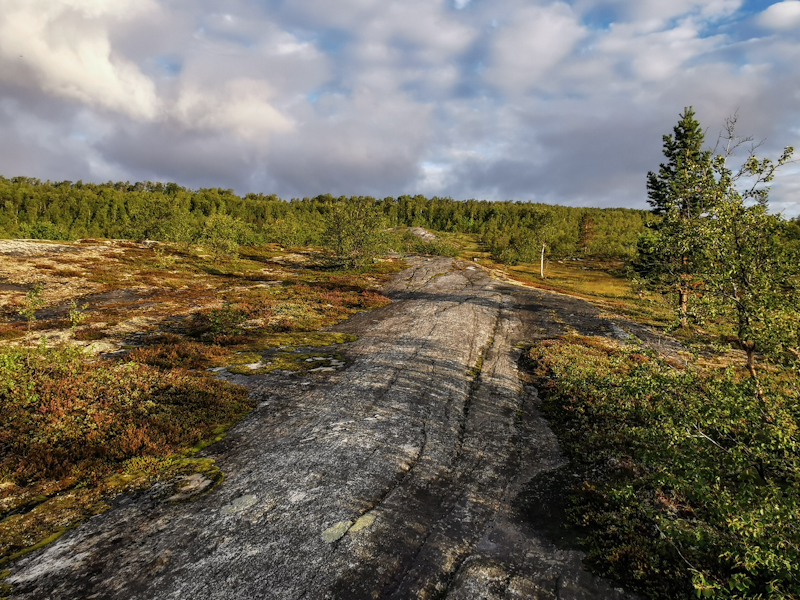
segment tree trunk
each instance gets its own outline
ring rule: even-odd
[[[753,379],[757,379],[756,367],[755,358],[755,343],[751,341],[741,341],[740,344],[742,348],[746,354],[746,367],[748,371]]]
[[[688,291],[684,288],[679,289],[680,299],[680,306],[681,326],[684,328],[688,327]]]
[[[755,342],[751,341],[744,341],[740,338],[739,342],[740,346],[746,353],[746,367],[756,386],[756,396],[760,401],[764,401],[764,392],[757,375],[755,355],[756,348]]]
[[[544,255],[546,246],[547,245],[543,243],[541,252],[540,267],[540,278],[544,279]]]

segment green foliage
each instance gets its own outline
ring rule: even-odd
[[[757,351],[775,359],[796,358],[800,331],[796,315],[800,307],[798,245],[792,242],[793,228],[779,216],[768,214],[768,186],[778,169],[790,160],[794,149],[788,147],[777,161],[759,160],[752,152],[737,171],[728,166],[728,161],[738,147],[750,140],[737,137],[735,131],[736,115],[726,121],[724,153],[712,159],[711,152],[701,150],[703,135],[691,109],[686,109],[675,129],[675,136],[664,136],[664,152],[669,164],[662,164],[659,174],[648,173],[648,191],[654,212],[663,217],[639,236],[637,258],[631,262],[639,283],[644,282],[662,293],[674,293],[678,298],[677,311],[683,325],[687,326],[690,313],[698,321],[705,319],[725,322],[734,332],[737,343],[746,353],[748,371],[756,378],[755,357]]]
[[[657,292],[666,297],[674,298],[673,305],[677,316],[684,327],[688,325],[688,317],[695,316],[690,299],[699,282],[697,271],[697,260],[701,252],[704,240],[698,234],[697,228],[700,220],[697,216],[690,219],[681,217],[677,209],[669,209],[662,219],[648,223],[647,229],[639,235],[637,243],[637,254],[630,262],[635,285]]]
[[[547,230],[544,223],[514,225],[501,229],[494,226],[485,234],[484,238],[493,259],[504,264],[515,265],[522,263],[531,263],[536,261],[540,254],[543,244],[546,244]],[[546,222],[548,218],[544,217],[542,221]]]
[[[43,285],[37,282],[32,289],[28,291],[22,305],[18,310],[18,314],[22,316],[27,321],[26,340],[26,344],[30,342],[30,337],[34,322],[37,320],[36,315],[36,311],[42,307],[45,303],[43,296]]]
[[[82,306],[78,306],[77,302],[73,299],[70,304],[69,319],[70,320],[73,337],[75,337],[77,327],[81,325],[89,316],[86,311],[88,304],[83,304]]]
[[[91,184],[80,182],[44,182],[24,177],[0,178],[0,237],[31,237],[57,239],[98,238],[148,239],[185,243],[198,240],[212,215],[227,215],[247,226],[246,235],[234,237],[239,245],[262,241],[278,243],[285,247],[330,244],[325,232],[331,233],[331,219],[358,204],[371,205],[387,227],[421,226],[434,231],[481,236],[497,258],[504,256],[515,262],[534,255],[532,248],[543,241],[552,256],[567,256],[578,252],[597,257],[623,257],[631,254],[644,223],[645,211],[622,209],[586,209],[520,202],[456,201],[449,198],[408,196],[378,200],[369,197],[337,198],[328,195],[284,201],[273,195],[251,194],[241,197],[231,191],[217,188],[189,190],[172,183],[165,184],[152,182]],[[594,223],[592,236],[581,238],[580,222],[588,218]],[[545,239],[539,240],[544,220],[550,224]],[[449,252],[450,248],[430,247],[433,253]],[[332,210],[342,203],[351,207]]]
[[[651,598],[666,599],[701,597],[752,599],[760,598],[787,599],[800,595],[800,392],[795,371],[765,377],[763,395],[755,395],[755,382],[730,370],[679,370],[640,348],[619,348],[594,337],[546,343],[530,351],[546,396],[545,407],[564,448],[587,479],[577,491],[573,517],[586,527],[590,561],[600,573],[617,578]]]
[[[702,150],[704,135],[692,109],[686,107],[674,131],[674,135],[663,135],[663,153],[667,160],[666,164],[661,164],[658,174],[650,172],[647,176],[648,201],[653,208],[653,213],[663,218],[648,223],[648,230],[640,235],[637,245],[637,258],[631,263],[638,277],[649,284],[652,288],[665,294],[675,294],[677,298],[677,311],[683,326],[688,325],[689,303],[692,288],[697,282],[697,257],[704,241],[698,234],[697,227],[708,206],[712,204],[720,188],[714,177],[710,151]]]
[[[732,323],[738,345],[747,353],[747,366],[755,376],[755,351],[775,360],[782,361],[795,359],[800,342],[800,324],[797,317],[800,306],[800,253],[785,241],[786,224],[780,216],[768,214],[765,204],[746,205],[744,197],[733,191],[724,201],[716,203],[708,218],[699,225],[698,232],[704,239],[702,270],[701,306],[707,318],[723,318]]]
[[[587,255],[589,247],[593,240],[595,235],[596,224],[595,221],[589,213],[582,215],[579,224],[579,230],[578,249]]]
[[[21,238],[33,239],[52,240],[62,241],[71,239],[68,233],[63,226],[59,226],[47,221],[39,221],[34,223],[24,223],[20,228],[19,234]]]
[[[246,225],[241,221],[227,214],[216,213],[208,217],[205,222],[198,241],[212,253],[215,261],[224,256],[237,256],[239,244],[246,240],[248,233]]]
[[[339,201],[330,205],[326,220],[326,227],[324,233],[324,246],[346,267],[361,267],[369,263],[386,249],[386,237],[384,233],[383,215],[372,199],[359,197],[350,199],[340,198]]]
[[[275,221],[268,230],[266,234],[267,241],[277,243],[285,247],[292,248],[301,246],[309,239],[303,235],[302,229],[299,224],[291,220],[284,219],[280,219]]]
[[[423,239],[409,231],[404,230],[389,237],[388,244],[396,251],[404,253],[410,253],[428,255],[457,257],[460,253],[460,248],[456,245],[443,240],[438,237],[436,239],[428,240]]]
[[[45,302],[43,296],[43,286],[41,283],[37,283],[32,289],[27,292],[22,306],[17,312],[29,323],[29,329],[36,320],[36,311],[43,306]]]
[[[242,333],[241,325],[247,320],[248,315],[244,310],[237,308],[229,302],[225,302],[221,308],[216,308],[212,309],[207,313],[206,318],[208,322],[208,331],[213,335],[238,335]]]
[[[130,203],[127,210],[129,219],[128,237],[135,239],[148,239],[175,242],[190,242],[197,234],[197,225],[196,220],[188,211],[185,201],[181,202],[174,197],[162,194],[152,194],[146,197],[146,201]]]
[[[708,202],[709,182],[712,174],[711,163],[711,151],[703,150],[704,134],[692,108],[688,106],[680,116],[680,120],[673,130],[673,135],[663,135],[663,153],[667,160],[666,164],[661,163],[659,173],[648,172],[647,179],[648,201],[656,215],[664,215],[676,211],[681,219],[689,219],[702,214]]]

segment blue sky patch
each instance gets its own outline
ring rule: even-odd
[[[156,64],[169,76],[174,77],[179,75],[183,68],[181,61],[177,58],[165,56],[160,56],[155,59]]]
[[[610,26],[618,20],[618,15],[616,10],[611,5],[600,5],[585,12],[582,16],[582,23],[589,28],[593,30],[608,30]]]

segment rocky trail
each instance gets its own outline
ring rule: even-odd
[[[15,562],[7,579],[18,599],[248,599],[398,598],[497,599],[618,599],[631,597],[581,568],[582,553],[570,548],[559,525],[564,461],[554,436],[538,410],[537,391],[519,378],[520,345],[558,336],[569,329],[588,335],[633,336],[657,344],[655,335],[629,322],[609,320],[596,308],[581,300],[493,280],[486,271],[459,260],[418,258],[385,287],[392,305],[356,316],[335,330],[358,335],[358,340],[339,351],[347,367],[334,372],[227,377],[248,387],[261,404],[222,441],[205,451],[226,474],[222,485],[188,502],[175,502],[160,486],[135,495],[117,497],[111,509],[62,536],[58,541]]]

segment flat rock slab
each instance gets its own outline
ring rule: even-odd
[[[621,599],[629,596],[581,568],[582,554],[565,546],[542,528],[536,505],[532,485],[564,464],[556,439],[538,411],[537,390],[523,385],[518,376],[519,342],[554,337],[569,327],[581,333],[616,336],[634,326],[603,318],[586,302],[502,283],[462,261],[443,259],[413,259],[413,266],[393,279],[384,292],[394,300],[390,306],[359,315],[337,329],[360,337],[340,351],[348,366],[338,372],[292,377],[286,375],[228,376],[249,386],[262,405],[207,452],[227,475],[224,482],[210,493],[182,505],[167,501],[158,489],[116,499],[111,510],[93,518],[45,548],[16,561],[6,582],[15,585],[14,598],[186,599],[463,598]]]

